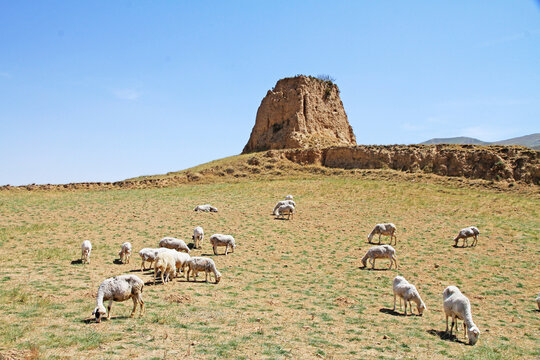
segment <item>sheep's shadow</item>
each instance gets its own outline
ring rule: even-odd
[[[82,259],[79,259],[71,261],[71,265],[83,264],[82,263]]]
[[[209,257],[215,256],[219,256],[219,254],[208,253],[204,253],[200,255],[203,256],[211,256]]]
[[[406,316],[402,313],[400,313],[392,309],[386,308],[381,308],[379,311],[382,313],[391,314],[389,315],[396,316]]]
[[[128,319],[132,317],[128,316],[111,316],[111,318],[109,319],[105,319],[107,318],[102,319],[102,322],[110,321],[115,320]],[[96,321],[95,317],[90,317],[92,318],[83,319],[79,322],[86,324],[89,324],[94,323],[98,324]]]
[[[190,243],[188,244],[187,245],[190,250],[191,250],[195,249],[195,245],[194,243]]]
[[[434,329],[427,330],[427,332],[431,335],[437,336],[442,340],[448,341],[462,343],[462,344],[466,344],[468,343],[458,339],[455,334],[449,335],[446,331],[442,331]]]
[[[281,218],[275,217],[274,220],[284,221],[286,220],[290,220],[292,219],[285,218]]]
[[[113,263],[117,265],[123,265],[122,261],[119,259],[114,259]]]
[[[359,269],[367,271],[389,271],[393,269],[383,268],[376,268],[366,267],[360,266]]]

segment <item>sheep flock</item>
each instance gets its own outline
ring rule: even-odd
[[[153,270],[153,282],[149,285],[157,285],[158,280],[167,288],[176,284],[175,279],[184,277],[186,282],[195,281],[199,273],[204,272],[206,283],[210,274],[217,286],[224,277],[218,269],[219,257],[214,259],[202,256],[191,256],[192,251],[205,249],[203,228],[197,225],[193,230],[192,243],[188,244],[183,239],[167,236],[155,243],[137,251],[142,262],[138,271],[143,272],[147,269]],[[105,279],[99,286],[96,299],[96,306],[92,314],[99,323],[103,318],[110,319],[112,303],[132,299],[133,305],[131,316],[135,315],[138,305],[140,309],[140,316],[144,314],[143,290],[145,283],[137,275],[118,275]],[[463,322],[464,336],[470,345],[476,345],[480,336],[480,329],[473,321],[471,303],[468,297],[464,295],[458,287],[451,285],[442,290],[442,301],[437,300],[444,313],[446,324],[445,332],[450,339],[455,329],[457,339],[458,320]],[[376,259],[389,261],[388,270],[409,272],[408,276],[415,277],[413,269],[398,267],[397,255],[399,250],[405,248],[401,240],[398,248],[396,235],[397,227],[394,223],[379,223],[374,226],[367,237],[368,243],[372,244],[373,237],[378,235],[378,245],[367,248],[360,262],[366,271],[376,270]],[[388,291],[393,297],[393,312],[396,313],[397,298],[401,309],[404,303],[403,315],[414,315],[413,302],[419,317],[429,310],[420,294],[420,290],[399,273],[391,284],[392,292]],[[234,254],[237,246],[234,236],[218,233],[214,233],[206,245],[206,251],[211,248],[214,256]],[[292,215],[296,213],[296,203],[291,195],[287,195],[285,199],[277,202],[271,214],[278,219],[288,214],[288,220],[294,220]],[[467,238],[473,238],[472,246],[477,246],[479,231],[477,227],[472,226],[461,229],[454,239],[454,247],[457,247],[458,240],[463,239],[463,247],[468,246]],[[129,266],[132,253],[132,244],[124,241],[120,246],[119,255],[121,264]],[[81,263],[89,267],[92,244],[86,239],[81,246]],[[217,208],[210,205],[196,206],[195,211],[206,213],[217,212]],[[422,283],[431,279],[414,279],[418,287],[422,290]],[[381,235],[388,236],[390,244],[381,244]],[[540,310],[540,293],[535,302]],[[467,289],[467,292],[474,292],[474,289]],[[372,228],[367,224],[366,229]],[[108,306],[103,304],[108,301]],[[225,249],[220,251],[220,247]],[[429,298],[433,302],[437,301]]]

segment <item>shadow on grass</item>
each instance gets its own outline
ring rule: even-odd
[[[382,313],[391,314],[389,315],[398,316],[406,316],[402,313],[400,313],[394,310],[387,308],[381,308],[379,311]]]
[[[393,269],[383,268],[377,268],[365,267],[361,266],[358,268],[366,271],[389,271]]]
[[[431,335],[437,336],[442,340],[448,341],[461,343],[466,345],[468,343],[458,339],[454,334],[450,335],[445,331],[441,331],[433,329],[427,330],[427,332]]]
[[[278,217],[274,218],[274,220],[284,221],[285,220],[290,220],[292,219],[282,218],[276,218]]]
[[[132,317],[128,316],[111,316],[111,318],[110,319],[102,318],[102,323],[108,321],[125,319],[129,319]],[[79,322],[86,324],[96,323],[97,324],[95,317],[90,317],[92,318],[83,319]]]
[[[75,260],[71,261],[71,264],[74,265],[78,264],[82,264],[82,260],[80,259]]]
[[[115,259],[113,262],[114,264],[119,265],[123,265],[122,261],[119,259]]]

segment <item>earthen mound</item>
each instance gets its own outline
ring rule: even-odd
[[[349,123],[339,93],[338,87],[331,81],[301,75],[291,78],[280,79],[274,88],[268,91],[257,112],[256,121],[249,140],[242,153],[248,153],[272,149],[305,148],[337,146],[353,146],[357,144],[352,128]]]

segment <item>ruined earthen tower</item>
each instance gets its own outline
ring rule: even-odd
[[[293,78],[280,79],[273,90],[268,91],[257,112],[256,121],[249,140],[242,152],[247,153],[272,149],[297,148],[340,146],[356,146],[356,140],[339,96],[339,88],[330,81],[326,81],[311,77],[301,75]]]

